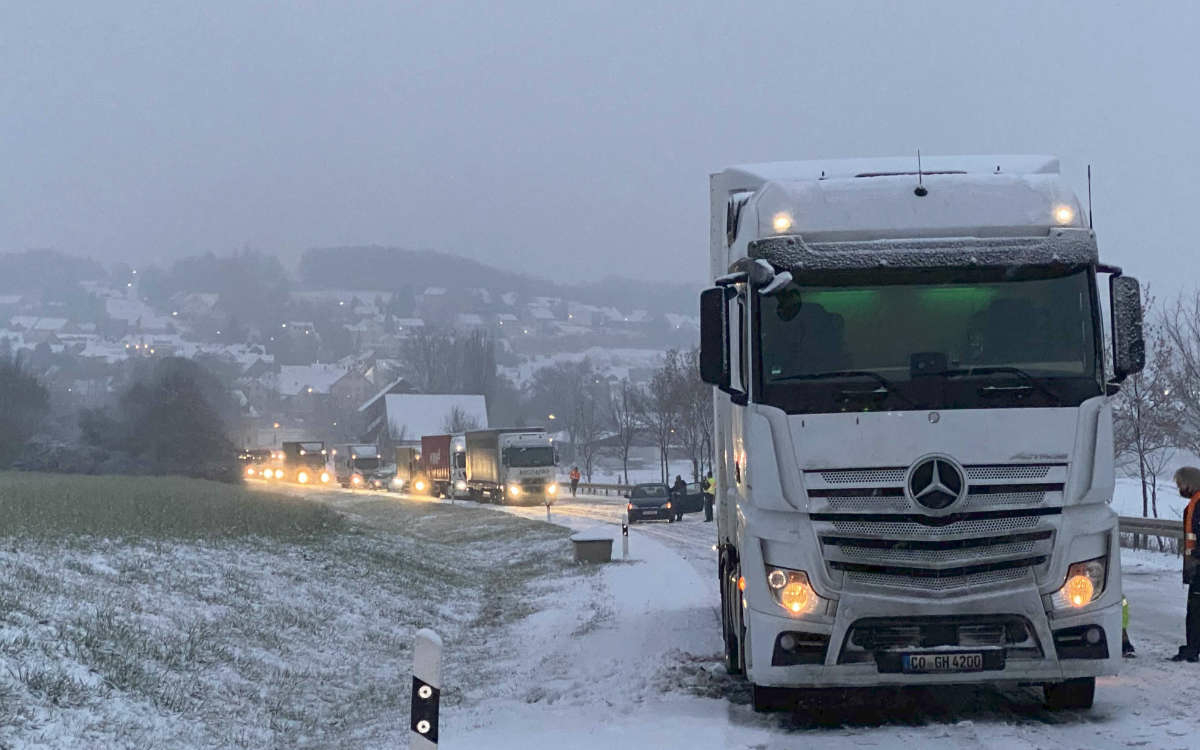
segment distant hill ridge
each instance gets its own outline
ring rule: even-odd
[[[683,283],[668,283],[613,277],[578,283],[567,283],[498,267],[441,251],[419,251],[393,247],[373,246],[346,246],[310,249],[302,256],[298,269],[300,287],[308,289],[334,288],[383,290],[406,287],[418,292],[429,287],[444,287],[450,289],[482,288],[498,292],[515,292],[525,297],[536,296],[562,297],[572,301],[600,306],[611,305],[624,309],[641,307],[652,311],[692,313],[698,308],[699,285]]]

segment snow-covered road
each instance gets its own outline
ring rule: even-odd
[[[1167,662],[1181,635],[1184,597],[1174,557],[1126,550],[1124,557],[1125,589],[1133,609],[1132,631],[1140,658],[1125,661],[1122,675],[1100,680],[1096,707],[1091,712],[1051,712],[1044,709],[1037,689],[951,688],[819,693],[795,715],[758,715],[750,709],[745,683],[725,675],[721,664],[713,526],[690,514],[682,524],[637,524],[630,529],[631,561],[602,567],[593,586],[583,591],[550,590],[539,601],[540,612],[513,629],[505,649],[508,678],[504,684],[475,686],[466,697],[474,708],[448,718],[442,744],[448,748],[570,747],[575,748],[792,748],[818,741],[822,747],[1019,748],[1078,747],[1101,748],[1195,748],[1200,742],[1193,706],[1200,705],[1200,666]],[[623,500],[598,497],[559,502],[552,510],[552,522],[578,529],[622,520]],[[545,508],[504,508],[508,512],[544,521]]]

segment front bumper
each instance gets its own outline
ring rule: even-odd
[[[743,612],[748,622],[747,665],[749,680],[757,685],[783,687],[859,687],[881,685],[961,684],[973,683],[1046,683],[1118,673],[1121,648],[1121,609],[1119,595],[1115,604],[1087,608],[1082,611],[1054,611],[1049,618],[1036,589],[989,593],[950,602],[922,601],[919,608],[920,617],[1014,616],[1026,619],[1041,653],[1031,653],[1029,649],[1012,649],[1012,654],[997,655],[993,650],[964,646],[953,649],[962,652],[989,651],[984,671],[940,673],[906,673],[892,670],[898,662],[899,652],[928,653],[933,649],[909,648],[874,653],[874,660],[846,664],[849,635],[854,623],[871,618],[903,618],[905,605],[893,597],[864,594],[843,595],[833,622],[816,622],[748,609]],[[1059,658],[1054,632],[1091,625],[1102,628],[1108,657],[1100,658]],[[829,638],[821,663],[778,665],[778,639],[783,633],[813,634],[814,638]]]

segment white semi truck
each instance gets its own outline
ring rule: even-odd
[[[469,498],[495,503],[520,505],[551,504],[557,496],[557,452],[549,435],[540,428],[516,428],[512,429],[491,429],[466,432],[464,436],[466,485]]]
[[[1111,399],[1124,377],[1141,369],[1144,359],[1138,283],[1101,262],[1087,215],[1050,156],[987,156],[899,159],[777,163],[730,168],[711,177],[711,279],[701,298],[702,378],[714,385],[720,595],[727,667],[748,677],[757,710],[786,704],[793,688],[990,682],[1042,685],[1050,707],[1090,707],[1097,676],[1116,673],[1121,649],[1121,581],[1116,516],[1110,506],[1114,483]],[[1098,273],[1108,275],[1113,358],[1106,363]]]

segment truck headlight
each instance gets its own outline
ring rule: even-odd
[[[392,489],[397,490],[401,490],[404,484],[404,479],[400,477],[393,477],[391,480],[391,485]]]
[[[281,469],[276,469],[275,472],[275,478],[278,479],[283,479],[284,477],[284,471]]]
[[[455,489],[461,491],[465,491],[467,488],[467,483],[463,480],[457,480],[455,483]]]
[[[426,487],[424,480],[417,480],[413,486],[416,492],[423,492]]]
[[[361,484],[363,480],[360,475],[355,474],[351,478],[351,483],[356,486]]]
[[[806,572],[779,568],[767,568],[767,585],[775,601],[792,616],[802,616],[810,614],[828,614],[831,601],[818,595],[812,587]]]
[[[330,480],[330,476],[327,472],[323,472],[320,476],[320,481],[323,483],[328,483]]]
[[[546,491],[548,495],[555,495],[558,490],[558,484],[552,483],[546,486]]]
[[[303,483],[307,483],[309,477],[307,473],[303,471],[298,473],[297,478],[298,482]]]
[[[521,493],[521,488],[517,485],[513,484],[509,485],[508,489],[510,496],[514,497],[518,497]]]
[[[255,472],[254,468],[251,467],[246,469],[246,475],[249,476],[254,476]]]
[[[1105,589],[1106,581],[1107,556],[1075,563],[1069,567],[1064,584],[1055,595],[1056,605],[1060,608],[1081,608],[1091,603],[1101,596]]]

